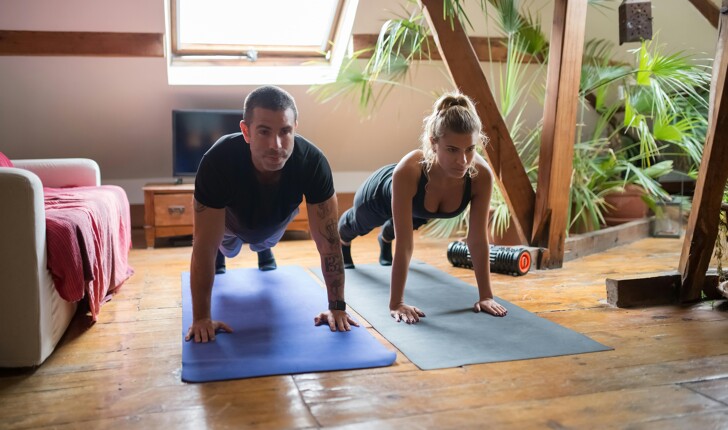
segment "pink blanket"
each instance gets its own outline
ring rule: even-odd
[[[131,247],[131,234],[129,205],[126,194],[119,186],[100,186],[65,188],[61,189],[44,188],[45,200],[48,266],[59,294],[64,300],[76,302],[87,296],[92,319],[96,320],[102,303],[134,273],[128,262],[128,254]]]

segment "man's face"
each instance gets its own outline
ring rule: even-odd
[[[284,111],[275,111],[257,107],[253,109],[251,124],[241,121],[241,130],[250,147],[253,163],[256,169],[263,174],[281,170],[293,151],[295,131],[298,122],[294,119],[293,110],[289,108]]]

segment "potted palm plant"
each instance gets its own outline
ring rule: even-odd
[[[375,46],[355,52],[342,68],[335,83],[312,86],[311,91],[317,94],[319,101],[326,102],[336,98],[349,96],[355,98],[361,110],[365,115],[382,102],[390,90],[396,86],[404,86],[420,91],[407,85],[404,81],[408,71],[415,60],[429,60],[429,52],[435,48],[426,42],[430,31],[418,6],[413,1],[411,9],[384,23]],[[498,79],[494,75],[493,67],[490,71],[490,83],[496,83],[499,108],[509,127],[512,139],[516,145],[534,183],[537,176],[536,164],[540,126],[528,130],[524,121],[525,98],[533,95],[540,76],[539,72],[529,73],[526,66],[530,60],[537,68],[545,68],[541,60],[546,52],[547,42],[539,21],[531,16],[518,14],[515,1],[489,0],[495,11],[495,20],[504,38],[507,51],[505,67],[500,69]],[[491,204],[491,234],[495,242],[500,242],[508,229],[510,220],[508,209],[497,187]],[[422,230],[427,234],[438,237],[445,237],[466,230],[467,211],[457,218],[437,220],[426,225]],[[448,19],[460,19],[464,25],[472,28],[469,18],[463,11],[461,1],[443,0]],[[487,4],[481,3],[485,14]],[[365,61],[359,58],[370,57]]]
[[[654,209],[655,198],[670,199],[654,180],[669,172],[674,161],[690,171],[696,170],[700,162],[707,123],[707,96],[710,77],[708,66],[697,64],[685,53],[665,54],[656,42],[645,41],[634,52],[636,65],[632,67],[607,62],[611,49],[607,43],[599,43],[586,64],[582,79],[582,91],[591,109],[598,113],[601,136],[606,136],[608,142],[602,149],[610,149],[615,155],[615,160],[609,164],[608,179],[593,190],[604,193],[601,221],[608,225],[614,225],[645,216],[648,206]],[[609,101],[610,92],[621,94]]]
[[[663,55],[656,44],[645,43],[635,52],[636,66],[612,62],[613,43],[596,39],[586,44],[580,88],[582,111],[574,158],[569,225],[597,229],[605,223],[604,212],[615,206],[607,196],[639,184],[645,191],[640,199],[650,202],[667,196],[655,179],[671,169],[672,161],[663,157],[671,154],[687,160],[690,167],[699,165],[707,120],[707,101],[703,94],[709,79],[709,66],[695,66],[685,54]],[[480,4],[487,17],[492,9],[499,31],[504,35],[508,56],[503,71],[497,80],[491,66],[489,79],[492,87],[498,87],[499,108],[534,186],[537,175],[541,123],[528,129],[523,118],[525,100],[530,97],[543,100],[544,59],[548,58],[548,43],[537,16],[520,11],[514,0],[489,0]],[[342,69],[336,82],[312,87],[322,101],[353,94],[363,111],[376,107],[394,86],[403,85],[409,69],[415,60],[427,60],[432,48],[426,41],[430,31],[416,3],[413,9],[385,23],[375,46],[355,53]],[[510,215],[497,188],[492,199],[491,231],[495,242],[507,231]],[[467,228],[465,212],[459,219],[438,220],[428,224],[429,234],[447,236]],[[447,19],[461,19],[466,29],[470,21],[459,0],[444,0]],[[590,136],[584,138],[582,129],[589,113],[596,115],[596,128]],[[538,70],[526,71],[526,57]],[[604,6],[609,0],[591,0],[590,4]],[[366,62],[358,59],[366,52],[372,54]],[[669,145],[671,153],[664,151]]]

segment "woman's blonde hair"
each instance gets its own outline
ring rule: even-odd
[[[478,133],[478,142],[485,147],[489,138],[482,132],[482,124],[472,101],[468,96],[456,91],[442,95],[434,104],[432,113],[423,120],[424,130],[421,139],[421,149],[424,155],[422,162],[428,173],[435,161],[436,155],[433,149],[433,144],[447,132],[462,134]],[[471,177],[475,177],[478,173],[473,161],[467,170]]]

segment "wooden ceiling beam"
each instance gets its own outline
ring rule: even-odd
[[[457,19],[453,21],[453,28],[449,20],[444,20],[443,0],[419,0],[420,5],[430,26],[435,43],[453,81],[457,87],[475,101],[478,114],[483,124],[485,134],[490,138],[486,151],[486,158],[493,171],[497,183],[511,211],[512,220],[522,243],[527,244],[531,234],[535,194],[508,130],[496,104],[480,63],[462,26]]]
[[[480,62],[506,62],[507,58],[507,39],[495,37],[480,37],[470,36],[469,40]],[[355,52],[375,47],[379,34],[354,34],[352,38],[353,49]],[[427,46],[436,47],[436,43],[433,37],[429,35],[428,42],[424,44],[423,54],[423,58],[437,61],[442,59],[439,51],[434,49],[427,52]],[[544,62],[534,57],[526,55],[522,62],[536,63]],[[357,58],[366,59],[371,58],[372,52],[363,51]]]
[[[720,12],[719,8],[710,0],[689,0],[702,15],[711,23],[714,28],[718,28],[718,24],[719,20]]]
[[[67,32],[45,31],[22,31],[0,30],[0,56],[91,56],[114,57],[164,57],[163,33],[121,33],[99,32]]]

